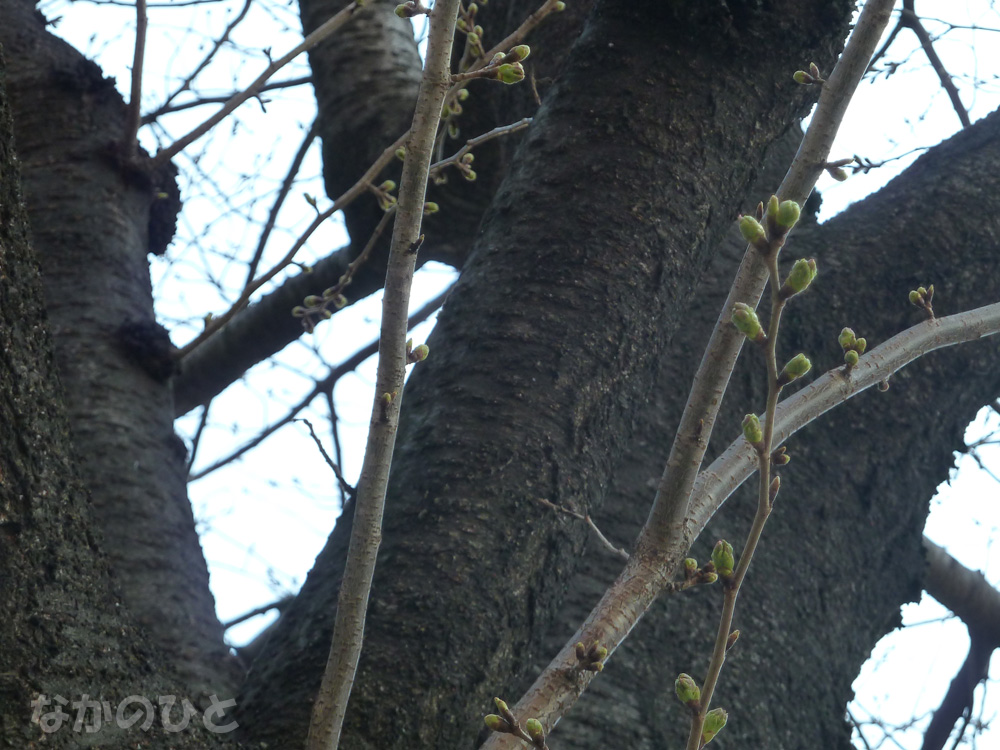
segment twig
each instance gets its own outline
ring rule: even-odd
[[[946,92],[963,127],[969,127],[971,123],[968,113],[962,102],[954,82],[934,48],[932,40],[914,10],[915,0],[904,0],[900,18],[900,24],[910,28],[917,37],[928,59],[938,76],[942,86]]]
[[[306,37],[303,41],[287,53],[270,64],[248,88],[232,97],[222,108],[204,122],[166,148],[159,151],[152,160],[151,168],[156,168],[167,162],[196,140],[200,138],[247,100],[258,94],[269,78],[300,54],[312,48],[327,38],[345,24],[360,6],[357,2],[352,2]]]
[[[211,405],[211,399],[203,408],[202,413],[200,417],[198,426],[192,440],[192,443],[186,468],[186,473],[190,474],[191,468],[196,458],[202,435],[206,426],[209,412]]]
[[[330,467],[338,481],[342,493],[349,497],[353,498],[357,489],[350,485],[344,477],[340,467],[329,455],[318,436],[310,420],[303,418],[298,418],[292,421],[299,421],[305,423],[314,442],[326,463]]]
[[[314,120],[303,140],[288,170],[272,206],[260,236],[253,256],[248,267],[244,288],[251,283],[255,275],[266,245],[277,219],[278,214],[293,185],[307,153],[318,132],[317,120]]]
[[[607,550],[625,560],[629,560],[629,554],[623,549],[613,545],[600,530],[594,522],[589,514],[581,514],[568,508],[553,503],[545,498],[537,497],[538,502],[558,512],[560,512],[587,523],[588,525],[598,538],[601,543]]]
[[[295,597],[290,595],[265,605],[263,605],[247,612],[227,622],[223,623],[223,629],[227,630],[235,626],[262,614],[268,612],[273,609],[283,610]]]
[[[122,153],[126,154],[128,158],[135,158],[138,148],[137,135],[140,124],[140,116],[144,54],[147,31],[147,17],[146,0],[136,0],[136,37],[133,62],[131,73],[131,85],[130,98],[126,115],[126,125],[122,141]]]
[[[233,30],[247,15],[251,7],[253,0],[245,0],[243,7],[236,17],[229,23],[223,33],[214,43],[212,48],[175,91],[167,97],[161,106],[153,113],[147,116],[153,119],[167,111],[170,111],[169,106],[174,99],[189,88],[194,79],[206,68],[220,48],[229,38]]]
[[[231,99],[235,94],[201,97],[190,101],[170,106],[164,105],[142,117],[142,124],[148,124],[154,122],[161,116],[211,104],[225,103]],[[270,83],[262,87],[255,98],[260,98],[260,94],[270,91],[288,88],[312,83],[312,76],[303,76]]]
[[[376,389],[364,461],[359,481],[349,549],[339,595],[330,653],[312,715],[305,750],[332,750],[337,747],[362,645],[367,606],[378,547],[389,471],[397,431],[407,357],[406,340],[406,313],[416,258],[412,248],[418,244],[433,145],[449,85],[450,65],[459,0],[437,0],[431,13],[425,65],[406,151],[384,291]]]
[[[202,470],[189,475],[188,481],[193,482],[231,463],[263,442],[282,427],[288,424],[321,393],[331,393],[333,388],[340,378],[356,369],[362,362],[378,352],[378,341],[376,340],[359,350],[336,366],[302,399],[282,418],[269,426],[251,440],[236,450]],[[449,288],[423,306],[409,318],[407,325],[412,328],[425,320],[442,305],[450,292]]]

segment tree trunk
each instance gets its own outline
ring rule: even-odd
[[[849,8],[787,3],[771,12],[726,19],[718,9],[674,10],[658,3],[598,3],[566,68],[536,118],[486,218],[462,277],[441,315],[430,343],[432,356],[413,373],[387,507],[383,548],[372,594],[367,643],[344,731],[349,747],[466,747],[476,739],[490,697],[524,680],[584,549],[587,531],[541,506],[539,497],[580,510],[600,507],[635,420],[655,389],[654,375],[674,328],[687,323],[683,312],[708,258],[737,213],[762,152],[805,107],[804,93],[788,75],[805,59],[816,59],[827,70],[845,33]],[[254,738],[296,743],[315,691],[328,640],[348,524],[341,522],[301,593],[258,660],[240,705]],[[273,717],[264,728],[255,717]]]

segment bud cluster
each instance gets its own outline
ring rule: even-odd
[[[844,358],[845,364],[848,370],[854,367],[859,362],[859,356],[865,352],[867,344],[866,339],[862,337],[856,337],[855,332],[850,328],[844,327],[838,337],[838,341],[844,352]]]
[[[932,301],[934,293],[934,286],[931,285],[926,288],[922,286],[909,292],[909,300],[911,304],[924,309],[930,319],[934,319],[934,313],[932,305]]]
[[[526,719],[523,730],[505,702],[499,698],[493,698],[499,714],[489,714],[484,717],[484,723],[491,731],[512,735],[530,743],[531,746],[540,750],[547,750],[544,728],[540,721],[535,718]]]
[[[595,640],[588,648],[582,642],[578,642],[575,646],[575,652],[581,668],[586,671],[601,672],[604,667],[604,662],[608,655],[608,649],[600,644],[599,640]]]

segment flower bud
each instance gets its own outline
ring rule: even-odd
[[[811,76],[806,72],[802,70],[798,70],[793,73],[793,80],[797,83],[803,85],[808,85],[814,83]]]
[[[739,228],[744,240],[762,252],[767,252],[767,242],[764,228],[754,217],[747,215],[742,215],[739,220]]]
[[[800,353],[787,363],[780,374],[778,380],[779,386],[786,385],[796,379],[803,376],[808,373],[812,366],[811,362],[804,354]]]
[[[409,357],[409,361],[414,363],[424,361],[429,354],[429,347],[425,344],[421,344],[413,349]]]
[[[467,181],[475,181],[477,178],[477,174],[473,169],[469,169],[464,172],[464,176]]]
[[[849,173],[842,168],[836,168],[834,169],[828,170],[829,174],[837,181],[842,182],[846,181],[849,177]]]
[[[506,733],[510,733],[512,727],[503,718],[495,714],[489,714],[484,717],[484,724],[491,730],[495,732]]]
[[[323,304],[323,300],[321,297],[316,295],[307,295],[303,301],[304,306],[308,308],[317,307]]]
[[[855,349],[859,354],[863,354],[866,350],[867,342],[865,338],[860,337],[856,339]]]
[[[794,264],[780,291],[781,298],[785,299],[802,292],[810,285],[817,275],[816,263],[815,259],[799,259]]]
[[[857,365],[859,360],[858,352],[852,349],[845,352],[844,357],[845,364],[849,367],[853,367]]]
[[[308,312],[305,307],[300,306],[296,306],[291,309],[291,314],[293,317],[300,318],[304,317]]]
[[[763,439],[763,434],[759,418],[754,414],[747,414],[742,423],[743,434],[747,441],[754,445],[760,444]]]
[[[706,714],[703,726],[702,737],[705,744],[709,743],[727,723],[728,717],[727,712],[721,708],[714,708]]]
[[[732,545],[724,540],[719,540],[715,546],[712,553],[712,561],[720,577],[727,578],[732,575],[735,562]]]
[[[799,221],[801,208],[795,201],[787,200],[780,203],[776,220],[778,225],[787,232]]]
[[[513,47],[506,56],[506,59],[510,62],[518,62],[524,60],[529,56],[531,51],[529,46],[524,44]]]
[[[396,189],[397,185],[393,180],[386,180],[380,185],[378,189],[385,192],[390,192]]]
[[[735,303],[731,319],[736,328],[749,339],[754,342],[761,343],[765,341],[767,337],[763,330],[758,317],[752,307],[743,303]]]
[[[686,577],[693,574],[697,571],[698,567],[697,561],[693,558],[686,558],[683,563]]]
[[[525,72],[523,66],[518,62],[501,64],[497,69],[497,79],[506,84],[514,84],[523,80],[525,76]]]
[[[687,705],[697,704],[701,696],[700,688],[691,676],[685,673],[681,673],[677,678],[675,682],[675,692],[678,698]]]
[[[855,333],[851,328],[844,327],[838,337],[838,341],[842,348],[845,350],[853,349],[857,341]]]
[[[545,736],[543,727],[540,721],[535,718],[528,718],[525,723],[525,730],[535,745],[539,747],[543,746]]]
[[[423,211],[424,215],[428,215],[436,213],[440,210],[439,204],[435,202],[425,202]]]

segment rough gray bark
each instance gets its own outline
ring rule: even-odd
[[[36,258],[30,249],[28,223],[19,188],[19,165],[14,155],[11,109],[4,85],[4,61],[0,54],[0,625],[0,746],[16,748],[36,747],[42,741],[51,748],[80,747],[83,737],[70,729],[76,711],[66,707],[72,718],[60,731],[45,736],[31,721],[33,700],[46,696],[42,714],[54,710],[57,696],[76,702],[84,694],[117,702],[130,695],[148,696],[155,705],[159,695],[184,695],[184,687],[163,676],[161,654],[129,617],[114,593],[115,583],[106,558],[98,551],[101,541],[88,494],[75,473],[70,432],[63,407],[66,402],[53,354]],[[214,740],[193,728],[182,735],[168,734],[155,727],[143,738],[159,747],[191,748],[208,746]],[[100,746],[111,749],[135,747],[135,738],[126,738],[105,723]]]
[[[654,373],[706,261],[733,219],[753,176],[756,157],[802,109],[804,92],[785,82],[800,59],[817,59],[828,69],[846,28],[830,6],[791,4],[733,20],[705,10],[675,10],[659,3],[598,3],[561,77],[525,138],[515,164],[494,200],[458,286],[440,315],[428,359],[413,375],[388,503],[381,566],[376,572],[368,636],[344,736],[350,747],[468,746],[476,737],[491,694],[525,677],[543,630],[559,608],[564,588],[579,562],[587,532],[536,503],[538,496],[579,509],[601,507],[610,473],[654,387]],[[281,716],[281,721],[249,727],[255,738],[294,742],[317,680],[328,633],[347,523],[338,527],[299,597],[257,661],[241,703],[248,723],[256,716]],[[789,33],[791,28],[817,29],[814,34]]]
[[[192,695],[233,692],[240,672],[224,644],[185,486],[185,448],[172,429],[173,406],[167,381],[171,365],[169,336],[155,323],[148,269],[150,208],[163,176],[149,175],[120,159],[117,142],[124,130],[124,105],[110,80],[68,45],[49,34],[29,2],[0,1],[0,42],[7,48],[9,90],[24,173],[24,191],[35,248],[44,267],[45,308],[52,327],[59,373],[70,397],[66,404],[77,462],[124,598],[136,618],[176,660],[177,668],[187,675]]]

